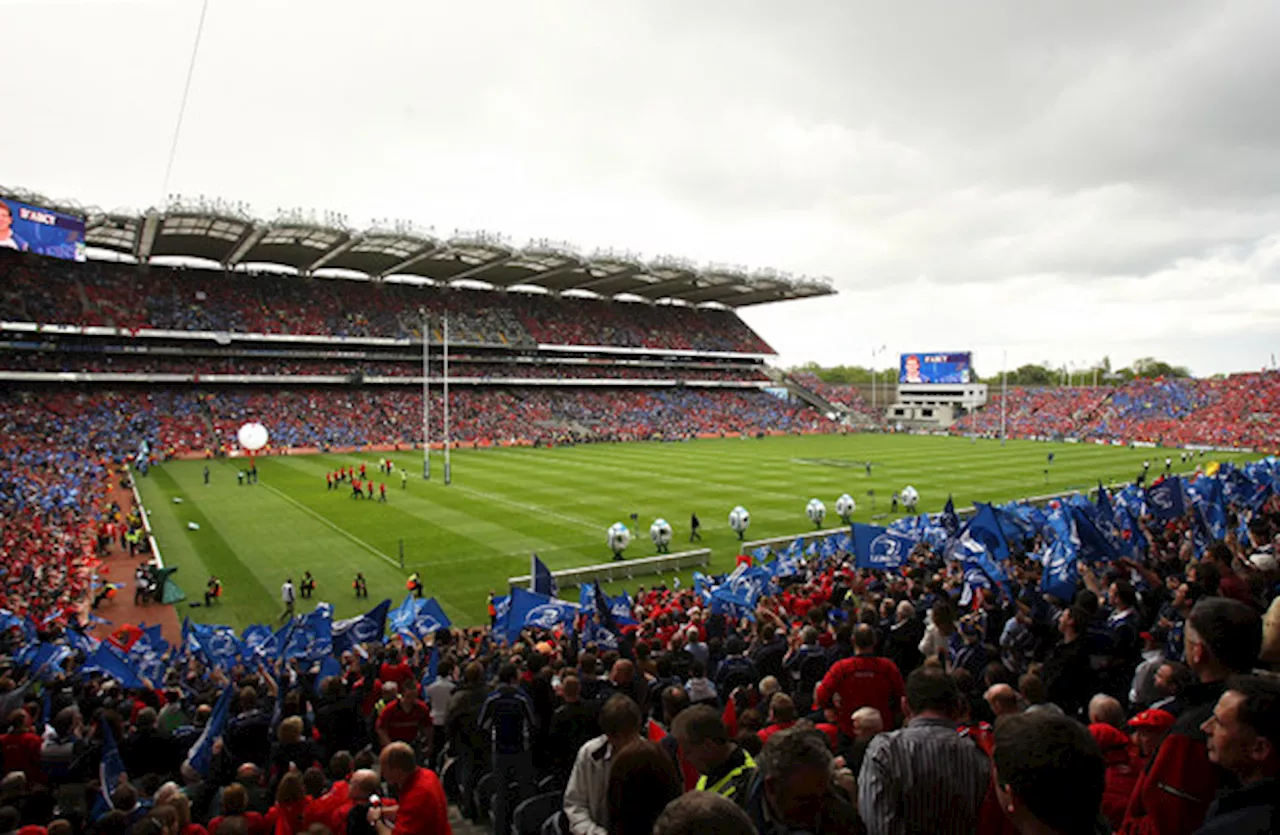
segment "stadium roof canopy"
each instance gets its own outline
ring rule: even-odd
[[[235,204],[174,201],[164,211],[152,210],[145,213],[86,211],[86,245],[92,249],[108,251],[143,262],[159,257],[192,258],[215,262],[228,269],[254,264],[286,267],[308,275],[320,270],[352,272],[376,279],[407,275],[443,284],[469,279],[496,287],[531,286],[552,292],[587,291],[606,297],[629,295],[655,302],[673,300],[693,304],[715,303],[732,308],[836,293],[829,279],[799,278],[776,272],[725,266],[697,267],[681,259],[667,258],[645,261],[629,253],[601,252],[585,255],[564,244],[541,240],[516,248],[493,234],[459,232],[446,239],[404,223],[377,225],[360,232],[347,226],[344,219],[332,216],[323,220],[299,212],[283,213],[273,223],[256,219]]]

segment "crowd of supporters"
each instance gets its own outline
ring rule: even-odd
[[[328,666],[305,660],[213,663],[199,653],[173,655],[161,679],[127,690],[65,658],[37,689],[30,669],[14,663],[0,685],[8,725],[0,743],[6,774],[0,790],[0,816],[9,831],[157,835],[448,833],[448,805],[499,833],[587,835],[829,833],[1257,833],[1273,831],[1280,773],[1280,680],[1265,670],[1280,665],[1276,553],[1280,497],[1273,496],[1253,513],[1243,531],[1197,550],[1191,517],[1139,522],[1149,547],[1141,556],[1088,567],[1068,600],[1039,592],[1042,567],[1016,543],[1006,568],[1008,590],[972,588],[961,565],[921,543],[900,572],[857,568],[842,550],[814,556],[745,615],[710,605],[695,587],[633,588],[629,624],[616,626],[616,643],[598,643],[584,628],[526,629],[513,644],[500,643],[488,627],[453,628],[354,647]],[[215,744],[201,743],[224,691],[234,701]]]
[[[770,347],[733,312],[668,305],[625,304],[599,300],[455,289],[397,283],[246,274],[148,267],[145,271],[129,265],[29,260],[6,252],[0,254],[0,320],[81,326],[106,326],[128,331],[144,329],[364,337],[421,338],[421,309],[429,313],[432,342],[443,340],[442,317],[449,315],[450,341],[518,347],[559,344],[688,350],[772,353]]]
[[[150,374],[299,376],[348,376],[358,374],[368,377],[420,377],[422,372],[421,358],[354,361],[339,359],[277,359],[253,356],[200,356],[90,352],[4,351],[0,354],[0,370]],[[769,379],[757,366],[721,366],[706,364],[640,365],[610,363],[494,362],[468,361],[464,358],[450,362],[450,379],[603,379],[762,382]],[[442,378],[443,364],[438,359],[430,364],[432,378]]]
[[[1190,444],[1273,449],[1280,438],[1280,372],[1272,370],[1210,379],[1137,380],[1117,387],[1010,388],[1003,411],[1009,437],[1074,437],[1090,439],[1155,442],[1171,446]],[[961,433],[999,434],[1001,426],[1001,394],[994,391],[985,408],[959,419],[951,429]]]

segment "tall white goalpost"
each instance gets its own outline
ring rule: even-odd
[[[419,310],[422,317],[422,346],[423,380],[422,386],[423,404],[422,432],[423,448],[423,480],[430,480],[430,440],[429,436],[430,416],[429,357],[429,319],[424,308]]]

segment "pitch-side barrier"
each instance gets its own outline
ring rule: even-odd
[[[591,565],[550,572],[560,587],[568,585],[580,586],[584,583],[602,580],[612,582],[618,579],[633,579],[636,575],[653,574],[663,574],[669,571],[708,566],[712,551],[704,548],[663,555]],[[530,586],[531,576],[510,577],[508,582],[511,587]]]

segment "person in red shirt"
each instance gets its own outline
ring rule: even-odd
[[[0,736],[0,753],[6,772],[20,771],[25,774],[29,785],[39,785],[44,783],[44,777],[41,766],[41,755],[42,741],[40,736],[34,732],[31,726],[31,718],[26,711],[19,708],[12,711],[8,718],[8,732]]]
[[[255,811],[248,810],[248,795],[244,786],[238,782],[234,782],[223,789],[221,801],[221,810],[222,814],[209,821],[208,831],[215,834],[220,824],[225,820],[239,817],[243,819],[248,835],[266,835],[267,831],[263,815]]]
[[[433,726],[430,710],[426,704],[418,699],[415,688],[410,687],[402,691],[398,699],[383,709],[378,718],[376,728],[380,741],[384,747],[394,742],[416,743],[421,736],[429,747]]]
[[[395,682],[401,691],[412,688],[414,684],[414,674],[408,663],[402,659],[399,650],[392,649],[386,660],[379,667],[379,678],[384,682]]]
[[[796,723],[796,710],[795,705],[791,697],[785,694],[776,694],[770,702],[769,718],[770,724],[758,732],[758,736],[762,744],[767,742],[770,736],[780,731],[788,729]]]
[[[1141,773],[1143,762],[1138,756],[1128,735],[1110,725],[1099,723],[1089,725],[1089,731],[1101,751],[1106,766],[1104,791],[1102,801],[1102,812],[1114,830],[1122,825],[1126,810]]]
[[[397,742],[384,747],[381,756],[381,775],[388,782],[397,788],[398,805],[370,809],[369,820],[376,828],[378,835],[453,835],[448,819],[447,802],[442,785],[434,772],[417,766],[413,749],[409,745]]]
[[[859,707],[869,706],[879,710],[886,729],[896,727],[895,715],[900,709],[905,690],[901,673],[892,661],[875,655],[877,636],[873,627],[863,624],[855,628],[853,639],[855,655],[838,662],[830,668],[815,690],[815,700],[820,708],[835,707],[837,725],[846,736],[855,736],[852,715]]]

